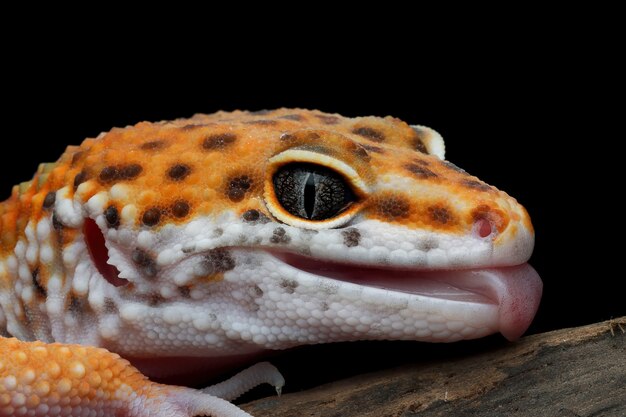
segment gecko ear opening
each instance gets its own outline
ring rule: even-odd
[[[108,282],[116,287],[120,287],[129,284],[128,280],[119,277],[119,271],[115,266],[108,263],[109,258],[104,236],[102,232],[93,219],[87,218],[84,224],[84,231],[85,241],[91,258],[98,271]]]

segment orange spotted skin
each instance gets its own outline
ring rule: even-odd
[[[426,199],[400,190],[370,196],[362,212],[367,217],[379,218],[411,227],[441,229],[451,232],[464,232],[477,216],[492,216],[498,220],[499,228],[504,229],[508,223],[507,213],[494,206],[493,197],[499,191],[453,166],[427,154],[420,133],[398,119],[371,117],[351,118],[304,110],[281,109],[263,114],[237,111],[195,116],[191,118],[155,123],[143,122],[129,128],[117,128],[94,139],[87,139],[79,146],[70,146],[54,165],[43,165],[25,190],[16,186],[10,199],[3,204],[1,230],[4,252],[10,251],[28,221],[47,214],[43,205],[47,194],[67,186],[69,194],[79,192],[85,201],[102,190],[108,190],[116,184],[125,184],[127,191],[123,204],[133,203],[137,209],[132,215],[135,224],[156,227],[163,224],[182,223],[197,215],[216,213],[234,206],[243,211],[252,208],[264,210],[260,203],[263,182],[264,162],[282,149],[295,146],[312,147],[318,152],[331,154],[353,165],[366,180],[382,173],[396,173],[447,188],[448,193]],[[466,196],[474,203],[477,195],[485,194],[485,200],[480,209],[460,212],[446,202],[449,195],[460,201]],[[113,201],[110,207],[118,209]]]
[[[246,219],[247,214],[276,219],[266,202],[275,203],[275,197],[266,193],[272,179],[268,167],[273,156],[289,149],[300,149],[344,163],[355,171],[362,183],[354,187],[358,200],[345,213],[356,213],[363,218],[412,229],[440,232],[449,235],[467,235],[482,218],[495,226],[498,232],[493,244],[504,244],[515,232],[510,225],[517,222],[532,233],[529,217],[520,205],[513,210],[510,197],[433,154],[433,131],[413,127],[394,117],[370,117],[348,118],[339,115],[299,109],[280,109],[266,112],[234,111],[154,123],[142,122],[130,127],[114,129],[95,138],[86,139],[80,146],[70,146],[56,163],[41,165],[31,181],[14,187],[11,197],[0,205],[0,262],[0,294],[16,294],[3,314],[22,324],[11,328],[0,313],[0,416],[12,415],[16,409],[44,410],[89,404],[95,409],[116,413],[114,401],[121,388],[146,399],[160,389],[119,356],[103,349],[83,346],[24,342],[9,337],[54,341],[45,312],[54,308],[45,302],[54,275],[54,286],[64,286],[66,279],[60,260],[67,248],[81,237],[83,226],[72,227],[72,217],[57,210],[59,194],[69,201],[86,202],[101,193],[108,195],[103,212],[107,228],[158,231],[170,225],[184,225],[197,218],[218,218],[227,209]],[[31,250],[41,252],[30,257],[27,249],[18,247],[29,233],[47,234],[36,227],[29,232],[27,227],[49,217],[52,230],[44,245]],[[62,306],[67,310],[86,308],[80,292],[73,289]],[[344,234],[347,247],[358,245],[359,233],[348,229]],[[12,266],[11,256],[19,251],[25,252],[26,267]],[[201,280],[178,289],[186,297]],[[220,273],[204,278],[203,283],[220,280]],[[160,301],[160,295],[145,296],[156,306]],[[132,284],[122,290],[132,293]],[[52,254],[48,257],[42,255],[44,249]],[[114,304],[107,313],[117,312]]]
[[[40,342],[24,342],[11,338],[3,341],[0,345],[0,380],[0,415],[17,415],[17,411],[23,404],[28,409],[47,409],[51,415],[55,415],[54,411],[58,408],[57,414],[61,415],[64,408],[90,405],[94,409],[116,413],[114,403],[116,392],[121,389],[138,392],[141,396],[149,384],[146,378],[117,355],[103,349],[76,345],[47,344]]]

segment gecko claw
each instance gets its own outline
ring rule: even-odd
[[[285,383],[285,379],[275,366],[268,362],[260,362],[242,371],[225,381],[203,389],[202,392],[208,394],[231,401],[253,388],[259,385],[266,383],[274,386],[279,396],[281,395],[283,387]]]

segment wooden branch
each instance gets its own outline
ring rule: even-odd
[[[325,385],[306,391],[261,399],[241,406],[255,417],[340,417],[358,416],[363,417],[495,416],[626,417],[626,316],[618,319],[582,327],[561,330],[525,337],[516,343],[480,354],[451,361],[437,361],[363,375]]]

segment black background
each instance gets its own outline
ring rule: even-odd
[[[2,163],[0,167],[0,196],[8,196],[11,185],[29,179],[40,161],[55,161],[67,144],[79,144],[82,139],[110,129],[144,120],[161,120],[220,110],[292,107],[315,108],[348,116],[393,115],[413,124],[423,124],[438,130],[446,140],[448,160],[517,198],[530,212],[536,231],[536,247],[531,262],[544,280],[544,298],[530,333],[581,325],[626,315],[626,302],[622,288],[626,278],[621,267],[623,240],[623,206],[615,200],[624,188],[619,183],[621,152],[613,148],[625,138],[617,122],[623,119],[623,84],[611,53],[575,37],[568,42],[557,36],[544,40],[507,39],[487,50],[476,47],[480,40],[459,45],[435,56],[411,46],[389,51],[386,45],[343,49],[340,56],[331,57],[326,45],[313,43],[305,53],[267,55],[266,50],[248,46],[227,57],[215,50],[181,51],[167,45],[152,51],[138,47],[126,56],[109,48],[85,58],[81,49],[67,53],[50,44],[10,60],[3,95]],[[286,375],[292,390],[343,376],[440,355],[455,355],[505,343],[498,335],[481,342],[460,343],[455,347],[402,342],[386,342],[307,347],[274,359]]]

